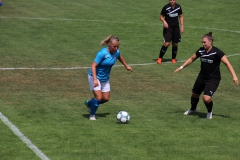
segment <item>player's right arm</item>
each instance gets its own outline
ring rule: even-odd
[[[185,61],[185,63],[174,71],[174,73],[175,73],[181,70],[185,67],[189,65],[193,62],[198,58],[195,52],[189,59]]]
[[[98,64],[95,62],[93,62],[91,66],[92,74],[92,75],[94,82],[94,87],[97,87],[98,85],[98,83],[96,73],[96,68]]]
[[[94,80],[94,87],[97,87],[98,86],[97,73],[96,68],[98,65],[102,60],[104,56],[104,53],[102,51],[102,50],[98,52],[93,62],[92,63],[91,67],[93,80]]]
[[[165,20],[164,16],[161,14],[160,17],[160,19],[163,23],[164,28],[168,28],[168,24]]]

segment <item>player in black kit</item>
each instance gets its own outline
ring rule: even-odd
[[[211,119],[212,117],[212,111],[213,105],[212,98],[214,94],[217,89],[221,79],[220,68],[220,63],[223,62],[231,73],[233,81],[237,86],[238,84],[238,79],[232,66],[225,55],[221,50],[214,46],[213,45],[213,41],[212,32],[208,32],[210,33],[206,34],[202,37],[202,41],[203,47],[199,48],[185,63],[174,71],[174,73],[175,73],[181,70],[185,67],[189,65],[198,58],[200,57],[201,65],[201,69],[199,74],[196,80],[192,90],[191,103],[191,108],[184,113],[184,115],[188,115],[194,112],[197,112],[197,105],[199,101],[199,97],[203,91],[203,100],[206,107],[208,111],[206,119]]]
[[[172,41],[172,63],[176,63],[176,57],[178,49],[178,42],[182,41],[181,40],[181,34],[179,34],[184,32],[184,21],[183,16],[182,9],[180,5],[176,3],[176,0],[169,0],[169,4],[165,5],[162,9],[161,13],[160,14],[160,19],[163,23],[163,31],[164,43],[160,50],[159,57],[157,60],[157,64],[161,64],[162,63],[162,59],[169,46],[171,41]],[[181,27],[182,28],[179,28],[179,21],[180,19]]]

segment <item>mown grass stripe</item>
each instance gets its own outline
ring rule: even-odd
[[[160,26],[163,24],[159,23],[141,23],[129,22],[125,21],[127,22],[114,21],[100,20],[81,19],[76,19],[60,18],[50,18],[34,17],[12,17],[0,16],[1,19],[21,19],[38,20],[42,20],[59,21],[82,21],[93,22],[110,23],[110,22],[113,23],[130,24],[146,25],[149,26]],[[226,32],[239,33],[240,33],[240,31],[224,29],[216,28],[205,27],[191,26],[185,26],[185,28],[197,28],[209,30],[213,30]]]

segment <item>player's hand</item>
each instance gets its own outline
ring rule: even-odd
[[[94,87],[96,87],[100,84],[98,84],[98,80],[96,79],[94,79]]]
[[[180,66],[179,68],[178,68],[173,72],[175,73],[181,70]]]
[[[233,77],[233,81],[237,87],[238,83],[238,78],[236,76],[234,79]]]
[[[163,25],[164,25],[164,28],[169,28],[168,23],[165,21]]]
[[[132,72],[133,71],[131,67],[127,65],[126,68],[127,70]]]
[[[185,32],[184,31],[184,27],[181,27],[180,30],[181,33]]]
[[[174,72],[175,73],[179,71],[181,69],[177,68]]]

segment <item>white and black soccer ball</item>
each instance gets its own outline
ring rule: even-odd
[[[117,115],[117,121],[121,123],[128,123],[130,119],[130,116],[128,112],[124,111],[120,111]]]

